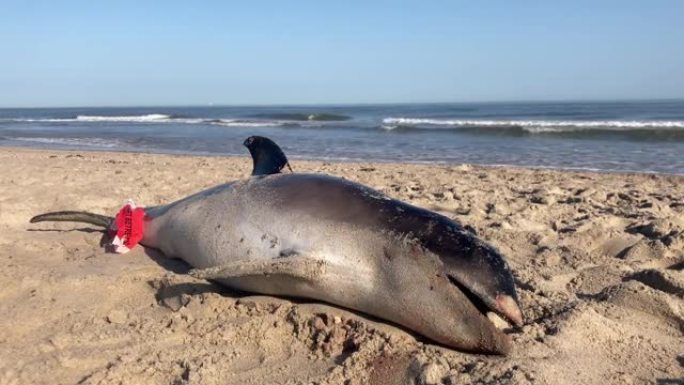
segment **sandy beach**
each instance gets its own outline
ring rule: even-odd
[[[684,176],[598,173],[487,167],[291,161],[295,172],[326,173],[361,182],[394,197],[438,212],[469,226],[504,253],[513,270],[527,324],[511,333],[515,351],[508,357],[474,355],[443,348],[394,326],[351,311],[311,301],[237,293],[184,274],[189,266],[140,247],[125,255],[106,254],[100,246],[101,233],[88,225],[64,223],[27,223],[34,214],[72,208],[113,215],[129,197],[145,207],[166,203],[208,187],[249,175],[252,160],[246,157],[213,157],[0,148],[0,212],[0,384],[530,384],[669,384],[684,383]]]

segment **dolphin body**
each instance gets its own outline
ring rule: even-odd
[[[443,345],[470,352],[504,354],[511,350],[510,338],[494,326],[485,315],[492,310],[520,327],[523,321],[511,272],[504,258],[495,248],[480,240],[457,223],[444,216],[391,198],[366,186],[340,178],[321,174],[273,173],[220,185],[169,204],[145,209],[144,234],[141,244],[159,250],[168,257],[181,258],[195,268],[189,273],[198,278],[210,279],[228,287],[263,294],[311,298],[359,311],[396,323]],[[30,222],[62,220],[86,222],[107,227],[109,217],[80,212],[59,212],[35,216]]]

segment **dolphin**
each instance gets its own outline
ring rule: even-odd
[[[495,312],[519,327],[524,323],[510,267],[498,250],[466,230],[461,224],[437,213],[399,201],[361,184],[329,175],[296,173],[282,174],[261,164],[265,158],[272,165],[279,156],[254,158],[254,175],[249,178],[220,185],[168,204],[145,209],[143,246],[158,249],[166,256],[182,259],[192,266],[191,275],[244,291],[273,295],[310,298],[352,309],[395,323],[448,347],[476,353],[507,354],[511,349],[511,339],[487,318],[486,312]],[[109,228],[114,218],[85,212],[66,211],[39,215],[31,219],[31,223],[46,221],[78,221]],[[265,149],[254,141],[256,153]]]

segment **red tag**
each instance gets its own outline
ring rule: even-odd
[[[125,253],[137,245],[143,237],[143,223],[145,215],[144,208],[138,207],[130,200],[117,214],[110,230],[110,234],[113,238],[112,244],[116,253]]]

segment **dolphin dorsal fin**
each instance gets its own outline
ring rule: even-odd
[[[291,173],[292,171],[286,156],[279,146],[275,142],[268,138],[259,136],[250,136],[243,143],[250,153],[253,161],[253,168],[252,175],[267,175],[280,173],[283,168],[287,166]]]

